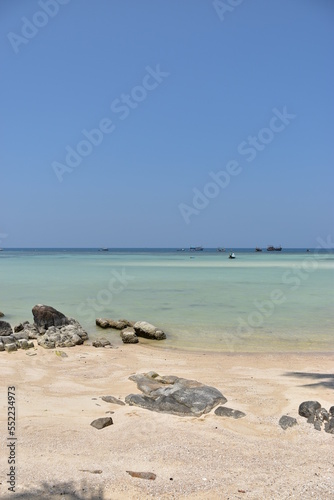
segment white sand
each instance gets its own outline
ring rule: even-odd
[[[183,352],[140,345],[125,345],[117,349],[96,349],[88,345],[62,350],[68,354],[67,358],[57,357],[54,350],[37,349],[31,358],[23,350],[12,354],[0,353],[1,381],[1,416],[0,497],[16,498],[14,494],[7,491],[6,476],[9,469],[7,462],[7,386],[16,386],[17,400],[17,493],[27,492],[26,498],[144,499],[148,498],[179,499],[334,499],[334,435],[317,431],[298,414],[299,404],[306,400],[318,400],[327,410],[334,405],[334,354],[219,354]],[[99,396],[110,395],[124,399],[126,395],[138,392],[135,384],[127,379],[132,373],[154,370],[163,375],[171,374],[193,379],[218,388],[228,400],[225,406],[244,411],[247,417],[237,420],[216,416],[213,412],[199,418],[154,413],[137,407],[123,406],[103,402]],[[98,431],[89,424],[95,419],[108,415],[111,410],[114,425]],[[277,423],[283,413],[297,418],[298,426],[283,431]],[[126,470],[154,472],[157,476],[155,481],[134,478],[127,474]],[[290,372],[314,374],[299,377]],[[39,497],[33,489],[45,491]],[[76,490],[78,497],[68,495]]]

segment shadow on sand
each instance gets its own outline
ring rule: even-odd
[[[83,482],[79,485],[73,482],[66,482],[62,483],[51,484],[47,483],[42,483],[40,487],[33,488],[21,493],[13,493],[9,492],[9,494],[5,496],[1,496],[1,500],[33,500],[31,499],[44,500],[48,499],[55,500],[107,500],[104,494],[102,487],[96,487],[88,486],[86,482]]]
[[[323,387],[327,388],[334,389],[334,374],[319,373],[299,372],[287,372],[283,375],[287,376],[300,378],[300,379],[304,378],[313,379],[315,382],[305,384],[301,384],[306,387]]]

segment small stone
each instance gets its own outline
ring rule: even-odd
[[[0,352],[5,350],[4,344],[1,342],[0,343]]]
[[[322,422],[323,421],[329,421],[330,415],[325,408],[321,408],[317,410],[316,409],[315,418],[316,419]]]
[[[0,317],[4,317],[5,316],[3,312],[0,311]]]
[[[331,408],[330,406],[329,413],[330,415],[334,417],[334,406],[332,406]]]
[[[318,420],[315,420],[314,424],[314,428],[318,431],[321,431],[322,426],[322,422]]]
[[[27,349],[29,348],[28,345],[28,341],[24,339],[21,339],[17,340],[17,345],[18,347],[23,349]]]
[[[23,330],[24,328],[24,326],[21,322],[20,324],[14,327],[14,332],[17,333]]]
[[[67,358],[69,356],[63,351],[57,351],[59,350],[55,351],[55,354],[59,357],[63,358]]]
[[[246,414],[238,410],[235,410],[227,407],[219,406],[215,411],[214,413],[218,416],[233,417],[231,418],[238,419],[246,416]]]
[[[317,401],[306,401],[302,403],[301,403],[298,411],[299,415],[304,417],[307,418],[315,414],[316,410],[320,409],[321,407],[320,403]]]
[[[126,404],[122,401],[112,396],[104,396],[100,398],[107,403],[112,403],[120,405],[124,405]]]
[[[92,342],[92,346],[96,347],[97,348],[102,348],[111,345],[110,341],[109,341],[105,339],[99,339],[97,340]]]
[[[295,418],[288,416],[285,415],[281,417],[279,421],[279,424],[283,430],[285,430],[290,427],[297,425],[297,421]]]
[[[155,480],[156,478],[156,474],[151,472],[142,472],[126,471],[130,476],[143,479],[150,480]]]
[[[5,347],[4,345],[6,351],[8,352],[12,352],[17,351],[17,347],[15,343],[7,343],[9,344],[5,344]]]
[[[113,421],[111,417],[101,417],[103,418],[99,418],[93,421],[92,421],[90,425],[99,430],[104,428],[113,424]]]

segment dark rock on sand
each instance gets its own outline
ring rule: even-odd
[[[281,417],[279,421],[279,424],[283,430],[285,430],[290,427],[297,425],[297,421],[295,418],[288,416],[285,415]]]
[[[13,331],[11,326],[8,322],[4,321],[0,321],[0,336],[7,336],[12,335]]]
[[[0,343],[1,341],[4,345],[6,344],[15,343],[15,340],[13,336],[11,335],[7,336],[0,336]]]
[[[96,325],[101,327],[102,328],[111,328],[119,330],[122,330],[128,327],[132,327],[134,323],[130,321],[125,319],[116,320],[104,318],[97,318],[96,321]]]
[[[330,406],[329,413],[333,418],[334,416],[334,406],[332,406],[331,408]]]
[[[238,419],[246,416],[246,414],[241,411],[232,409],[227,407],[219,406],[215,411],[214,413],[219,416],[222,416],[231,417],[235,419]]]
[[[111,345],[110,341],[109,341],[106,339],[98,339],[92,342],[92,346],[96,347],[97,348],[103,348]]]
[[[334,417],[330,418],[328,423],[325,423],[325,431],[328,433],[334,434]]]
[[[189,380],[173,376],[167,376],[163,377],[154,372],[150,372],[146,374],[139,374],[128,377],[137,383],[137,386],[145,395],[135,394],[130,394],[125,399],[126,403],[142,407],[156,412],[169,413],[181,416],[199,416],[210,411],[220,403],[224,404],[227,400],[220,391],[213,387],[204,385],[194,380]]]
[[[34,319],[34,324],[40,334],[44,334],[50,327],[61,327],[70,324],[70,320],[62,313],[50,306],[38,304],[33,307],[32,311]]]
[[[317,401],[306,401],[302,403],[301,403],[298,411],[299,415],[305,417],[305,418],[314,417],[316,410],[320,409],[321,407],[320,403]]]
[[[145,321],[138,321],[133,325],[136,335],[139,337],[156,340],[161,340],[166,339],[166,335],[164,332],[153,325]]]
[[[127,473],[133,477],[149,480],[155,480],[156,478],[156,474],[151,472],[140,472],[130,471],[126,471]]]
[[[5,350],[8,352],[12,352],[17,350],[17,347],[15,343],[8,343],[4,345]]]
[[[120,405],[124,405],[126,404],[122,401],[112,396],[104,396],[100,398],[106,402]]]
[[[139,340],[135,332],[134,328],[130,327],[127,328],[121,331],[120,336],[123,342],[124,343],[128,343],[132,344],[134,343],[138,343]]]
[[[99,430],[104,428],[113,424],[113,421],[111,417],[101,417],[103,418],[99,418],[93,421],[92,421],[90,425]]]

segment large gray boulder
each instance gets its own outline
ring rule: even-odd
[[[0,336],[7,336],[12,335],[13,331],[11,326],[8,322],[0,320]]]
[[[317,410],[321,408],[321,404],[317,401],[306,401],[300,404],[298,412],[300,416],[302,416],[306,418],[312,418],[315,414]]]
[[[61,327],[70,324],[69,319],[62,313],[50,306],[38,304],[33,307],[32,311],[34,319],[34,324],[39,333],[44,334],[51,326],[57,327]]]
[[[164,332],[153,325],[145,321],[137,321],[133,326],[134,329],[137,336],[149,339],[157,340],[161,340],[166,339],[166,335]]]
[[[163,377],[154,372],[148,372],[150,373],[133,375],[129,379],[135,381],[138,388],[145,394],[130,394],[125,399],[126,403],[144,408],[153,411],[164,413],[168,413],[181,416],[198,416],[210,412],[213,408],[219,404],[224,404],[227,400],[220,391],[213,387],[204,385],[194,380],[190,380],[173,376],[167,376]]]

